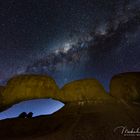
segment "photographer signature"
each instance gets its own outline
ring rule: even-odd
[[[114,129],[114,133],[115,132],[119,131],[121,134],[121,135],[126,136],[140,136],[140,127],[136,128],[129,128],[126,126],[118,126]]]

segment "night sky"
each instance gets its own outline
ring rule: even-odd
[[[140,0],[62,0],[27,0],[29,1],[21,0],[4,0],[0,2],[0,82],[2,85],[6,84],[7,80],[11,77],[18,74],[28,74],[32,73],[41,74],[47,74],[51,76],[56,80],[57,84],[61,87],[66,83],[78,79],[93,77],[99,80],[104,86],[106,90],[108,90],[109,80],[115,74],[132,71],[140,71]]]

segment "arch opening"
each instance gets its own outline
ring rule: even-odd
[[[22,112],[26,112],[27,113],[31,112],[33,113],[33,117],[39,116],[42,115],[49,115],[54,113],[61,109],[64,105],[65,104],[60,101],[56,100],[49,98],[51,99],[35,99],[31,100],[23,101],[19,103],[14,105],[10,108],[0,113],[0,120],[11,118],[14,118],[19,116]]]

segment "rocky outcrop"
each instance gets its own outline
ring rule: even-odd
[[[5,89],[2,93],[2,100],[3,108],[8,107],[21,101],[33,99],[46,98],[52,98],[66,103],[71,102],[82,101],[97,100],[104,99],[108,99],[109,97],[106,93],[102,85],[95,79],[87,79],[75,81],[65,85],[61,90],[58,88],[55,82],[51,77],[39,75],[20,75],[15,77],[14,77],[8,81],[8,83]]]
[[[0,91],[2,91],[0,99],[0,109],[2,110],[8,107],[21,101],[33,99],[46,98],[52,98],[61,101],[65,103],[74,102],[88,102],[91,100],[97,100],[95,101],[104,100],[110,100],[112,96],[119,99],[127,101],[132,101],[139,102],[140,100],[140,73],[136,72],[138,73],[126,73],[117,75],[113,77],[110,83],[110,95],[106,94],[106,93],[102,85],[95,79],[86,79],[74,81],[67,84],[63,87],[59,89],[55,82],[51,77],[43,75],[21,75],[14,77],[8,81],[7,86]]]
[[[111,79],[110,86],[110,94],[114,97],[120,99],[124,99],[122,100],[129,101],[140,102],[140,72],[136,72],[134,73],[123,73],[115,76]]]
[[[18,118],[26,118],[27,114],[26,112],[21,112],[23,113],[19,114]]]
[[[14,77],[8,81],[7,85],[5,89],[2,93],[2,102],[3,106],[7,106],[12,105],[21,101],[33,99],[46,98],[57,98],[58,91],[59,91],[58,87],[55,82],[51,77],[43,75],[21,75]]]
[[[31,140],[42,140],[46,139],[57,140],[91,140],[95,139],[100,140],[104,139],[107,140],[125,140],[127,135],[131,138],[131,134],[124,131],[122,133],[122,129],[130,130],[134,129],[134,132],[140,125],[140,118],[139,120],[140,113],[139,104],[129,104],[129,102],[122,102],[122,100],[116,100],[121,99],[133,101],[139,98],[139,73],[128,73],[124,74],[120,74],[112,78],[110,86],[111,90],[111,96],[107,95],[101,84],[95,79],[87,79],[75,81],[67,84],[60,90],[58,88],[53,79],[49,77],[30,75],[19,76],[11,79],[8,83],[5,90],[2,94],[4,106],[8,103],[16,103],[20,100],[26,100],[30,98],[47,98],[49,97],[57,99],[61,101],[66,102],[66,104],[61,110],[57,112],[52,115],[41,116],[33,118],[27,119],[21,117],[17,118],[4,120],[0,121],[0,138],[7,140],[18,140],[22,139]],[[136,133],[132,134],[134,139],[139,137]],[[52,94],[51,89],[53,89],[53,93]],[[116,98],[112,98],[112,96]]]
[[[60,92],[61,94],[59,95],[64,95],[59,98],[61,99],[62,97],[62,101],[64,97],[65,101],[71,102],[78,101],[86,101],[93,100],[108,99],[109,97],[106,93],[102,85],[95,79],[82,79],[84,80],[80,80],[74,81],[65,85],[64,86],[61,90]]]

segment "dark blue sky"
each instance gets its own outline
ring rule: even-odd
[[[0,83],[5,84],[8,79],[13,76],[19,74],[26,73],[49,74],[54,78],[59,86],[62,86],[66,83],[78,79],[90,77],[94,77],[101,81],[105,88],[108,90],[109,80],[114,74],[131,71],[140,71],[140,1],[138,0],[96,0],[27,0],[29,1],[21,0],[6,0],[4,1],[0,1]]]

